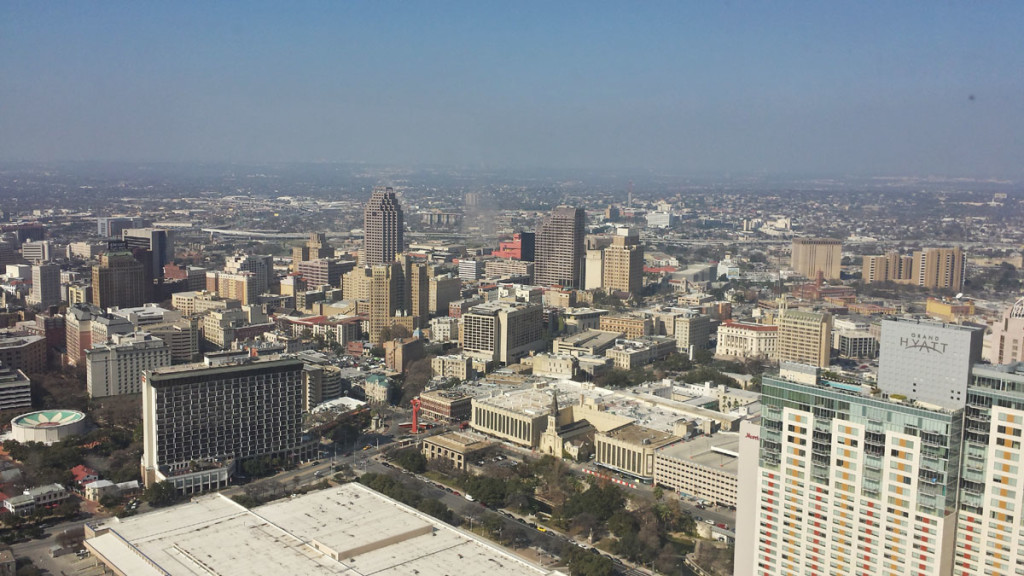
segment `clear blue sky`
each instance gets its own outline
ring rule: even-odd
[[[648,169],[678,173],[796,173],[1020,177],[1024,172],[1024,2],[579,2],[237,2],[45,2],[0,0],[0,160],[257,161],[326,161],[506,167]]]

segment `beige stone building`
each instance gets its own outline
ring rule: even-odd
[[[428,460],[444,460],[449,462],[455,470],[466,470],[468,462],[474,462],[474,456],[487,448],[491,445],[484,438],[462,432],[449,432],[428,437],[423,440],[421,451]]]
[[[688,351],[691,345],[698,350],[703,350],[708,348],[711,332],[711,320],[709,316],[695,313],[685,313],[674,319],[674,334],[677,350],[684,352]]]
[[[620,332],[627,338],[633,339],[653,335],[653,321],[649,318],[637,316],[606,315],[600,317],[599,329],[603,331],[612,332]]]
[[[471,424],[474,430],[529,448],[536,448],[539,444],[540,438],[547,426],[547,418],[552,409],[552,392],[535,389],[528,389],[486,398],[474,398],[472,402],[472,413]],[[571,402],[564,398],[558,398],[559,411]]]
[[[606,357],[612,359],[616,368],[630,370],[666,358],[676,350],[676,340],[666,337],[651,336],[645,338],[630,340],[619,340],[617,344],[605,352]]]
[[[655,453],[658,449],[680,441],[675,435],[632,424],[604,432],[595,434],[596,453],[595,462],[599,465],[626,473],[647,480],[653,479],[655,471]]]
[[[639,296],[642,289],[644,256],[644,250],[636,230],[625,228],[619,228],[610,245],[603,250],[602,288],[609,292],[615,291],[626,292],[634,296]],[[588,254],[588,266],[590,262]]]
[[[778,326],[735,321],[727,321],[718,327],[716,355],[722,357],[742,359],[762,359],[773,360],[777,359]]]
[[[171,299],[172,308],[180,311],[185,317],[204,313],[213,310],[239,309],[241,305],[240,300],[225,298],[214,292],[204,290],[173,293]]]
[[[778,327],[777,359],[825,368],[831,364],[831,345],[832,317],[829,313],[783,309],[777,321]]]
[[[462,381],[475,377],[475,372],[471,358],[461,355],[450,355],[434,357],[431,361],[432,372],[434,377],[456,378]]]
[[[521,361],[522,364],[532,366],[532,371],[534,375],[547,377],[571,379],[576,375],[579,367],[579,362],[576,357],[568,354],[552,354],[542,353],[531,356],[524,357]]]
[[[817,273],[821,272],[825,280],[838,280],[840,276],[842,242],[838,239],[818,238],[796,238],[792,242],[791,268],[795,272],[805,277],[813,279],[817,277]]]

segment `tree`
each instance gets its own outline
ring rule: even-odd
[[[143,498],[153,506],[158,507],[167,506],[175,503],[181,499],[172,481],[164,481],[152,484],[144,490]]]
[[[605,557],[591,550],[583,550],[576,546],[567,543],[562,549],[561,554],[562,558],[566,561],[570,574],[578,574],[588,576],[612,576],[615,572],[612,561]]]
[[[84,539],[84,527],[75,527],[66,529],[56,536],[56,543],[65,548],[81,543]]]
[[[638,523],[633,514],[625,510],[620,509],[614,512],[609,518],[607,522],[607,527],[612,533],[621,538],[627,534],[635,534],[638,528]]]
[[[415,473],[423,473],[427,467],[427,460],[420,451],[415,448],[410,448],[398,451],[394,459],[394,461],[405,469]]]
[[[414,361],[410,363],[404,374],[402,389],[402,396],[400,400],[400,405],[405,406],[409,406],[412,399],[420,395],[426,387],[432,376],[432,370],[431,363],[432,357],[428,356]]]

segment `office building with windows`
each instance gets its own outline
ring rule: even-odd
[[[539,226],[536,237],[535,281],[537,285],[548,286],[557,285],[576,288],[582,287],[583,283],[584,242],[586,219],[585,211],[581,208],[566,206],[560,206],[553,209]]]
[[[141,371],[167,366],[171,364],[171,350],[162,340],[144,332],[135,333],[114,335],[109,342],[96,346],[86,351],[86,364],[87,390],[91,398],[141,393]]]
[[[270,358],[220,365],[209,363],[184,365],[142,371],[144,445],[142,471],[146,486],[169,479],[180,492],[191,493],[225,486],[230,476],[231,465],[234,461],[265,456],[271,456],[298,461],[308,456],[302,444],[301,416],[304,403],[303,378],[303,361],[296,359],[276,359]]]
[[[29,305],[35,305],[45,307],[60,303],[62,299],[61,294],[60,266],[52,264],[32,265],[32,286],[31,291],[26,301]]]
[[[823,368],[828,367],[831,361],[832,316],[826,312],[817,312],[783,309],[777,321],[778,328],[776,350],[776,357],[781,361],[787,361],[811,365]]]
[[[636,230],[625,228],[619,228],[612,240],[611,245],[603,249],[602,279],[601,286],[606,292],[624,292],[638,298],[641,294],[643,283],[643,271],[644,249]],[[588,256],[588,266],[590,261]]]
[[[404,251],[404,221],[403,212],[393,187],[375,187],[364,211],[364,240],[362,265],[371,267],[392,262],[396,256]]]
[[[123,230],[121,234],[122,240],[130,251],[137,249],[149,251],[151,260],[151,272],[154,278],[163,278],[163,265],[173,262],[174,253],[173,240],[169,230],[156,228],[129,228]]]
[[[543,325],[543,308],[539,305],[520,302],[498,301],[475,306],[463,317],[462,336],[464,353],[472,358],[506,365],[516,363],[531,352],[540,350],[544,348]]]
[[[147,272],[147,267],[128,252],[110,252],[102,256],[100,264],[92,268],[92,303],[100,308],[141,306],[152,299],[152,278]]]
[[[1024,535],[1021,530],[1022,492],[1024,485],[1024,472],[1021,467],[1022,453],[1021,443],[1024,432],[1024,365],[1017,363],[1003,366],[975,366],[967,395],[957,533],[953,574],[957,576],[978,576],[1000,574],[1018,574],[1024,572]]]

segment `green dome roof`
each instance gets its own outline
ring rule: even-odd
[[[57,427],[83,420],[85,416],[82,412],[71,410],[44,410],[25,414],[16,418],[13,423],[22,427],[35,428],[42,428]]]

